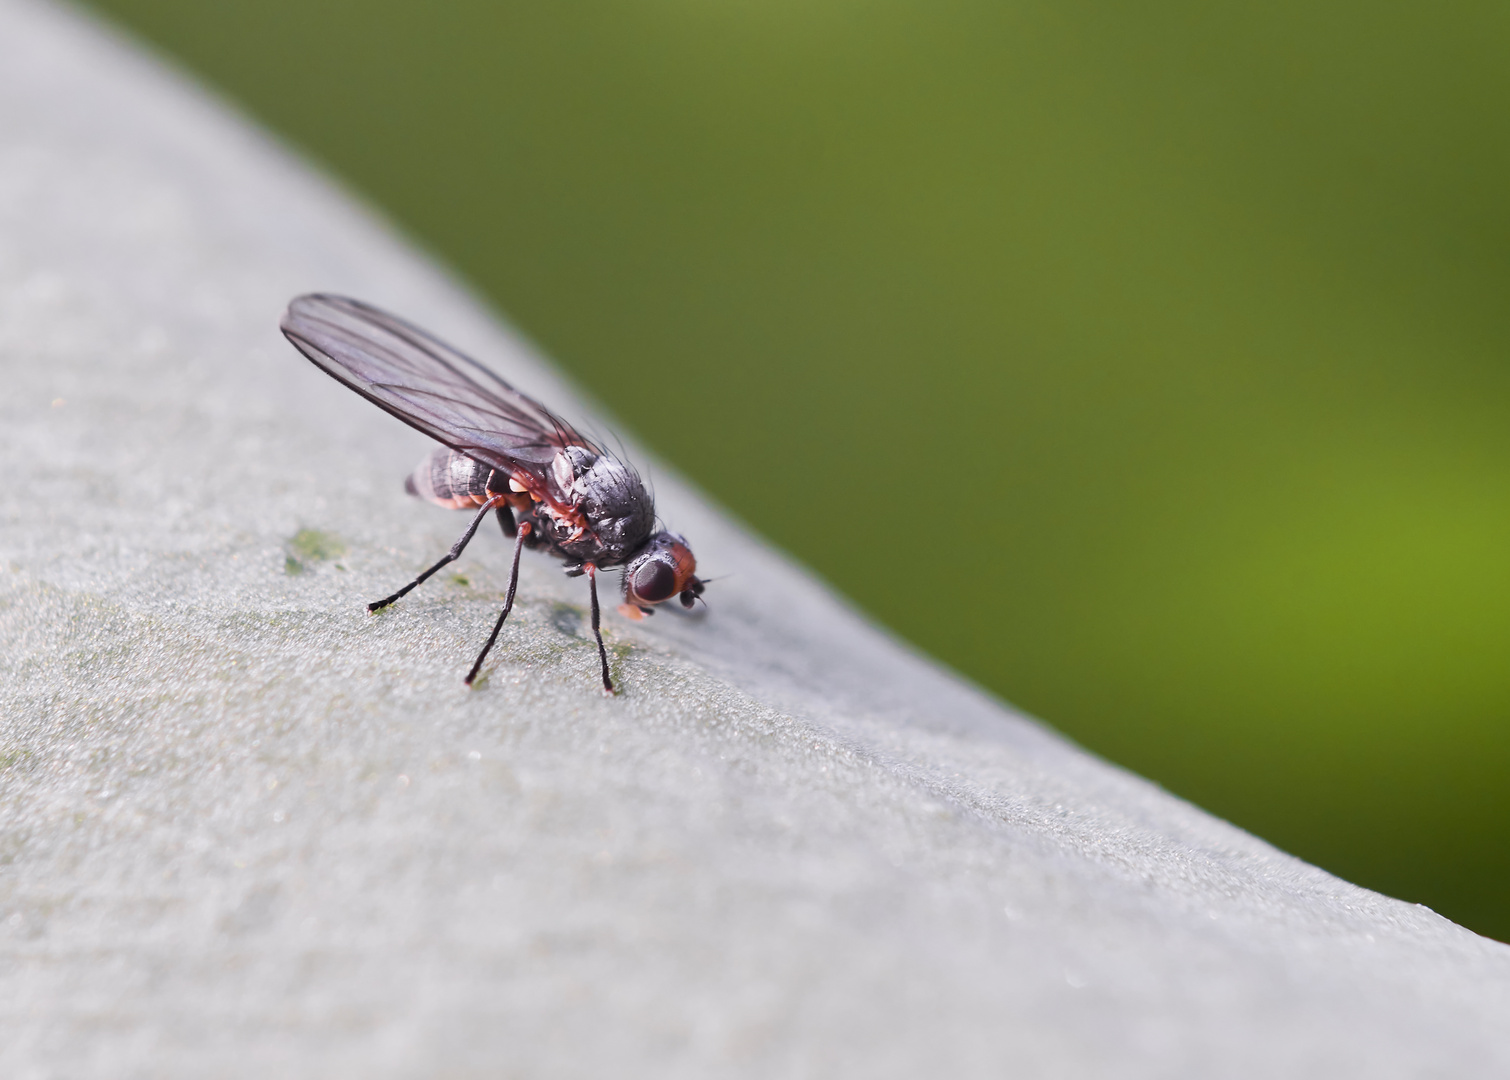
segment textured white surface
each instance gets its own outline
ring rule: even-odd
[[[520,602],[484,688],[469,693],[460,678],[496,611],[508,553],[490,527],[458,566],[381,618],[361,609],[445,549],[465,521],[401,494],[423,440],[314,370],[276,335],[282,303],[307,288],[342,290],[388,306],[442,333],[574,417],[586,415],[569,389],[464,293],[351,202],[194,90],[66,11],[0,0],[0,880],[0,1076],[37,1076],[897,1076],[1500,1076],[1510,1074],[1510,949],[1314,869],[1086,754],[902,650],[667,474],[653,467],[663,518],[689,535],[715,584],[708,616],[607,621],[622,697],[605,701],[596,689],[583,586],[527,554]],[[286,573],[301,528],[339,536],[346,553]]]

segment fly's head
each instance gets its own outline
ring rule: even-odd
[[[654,536],[626,565],[622,582],[627,603],[642,608],[649,608],[678,595],[683,607],[690,609],[704,590],[705,584],[695,576],[696,561],[685,539],[678,534],[662,531]]]

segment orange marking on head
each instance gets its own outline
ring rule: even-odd
[[[695,575],[696,567],[696,561],[690,549],[682,543],[675,542],[670,545],[670,552],[675,562],[675,579],[676,583],[674,595],[686,589]]]

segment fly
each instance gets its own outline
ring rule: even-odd
[[[509,615],[514,600],[522,549],[542,549],[564,560],[567,576],[588,576],[592,630],[597,644],[604,692],[614,693],[601,631],[597,572],[623,567],[621,612],[639,619],[675,595],[689,609],[705,589],[686,539],[670,531],[656,531],[653,499],[634,469],[582,436],[566,422],[480,364],[413,325],[357,300],[326,294],[310,294],[293,299],[280,325],[284,335],[317,367],[389,413],[441,443],[406,479],[406,491],[448,508],[476,510],[468,527],[444,557],[394,594],[366,605],[373,613],[393,603],[460,556],[489,512],[493,511],[505,536],[513,541],[511,573],[502,611],[464,681],[472,685]]]

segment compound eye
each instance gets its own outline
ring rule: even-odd
[[[658,559],[650,559],[638,568],[633,576],[632,589],[636,596],[645,601],[652,603],[658,603],[669,598],[675,590],[675,573],[671,566]]]

